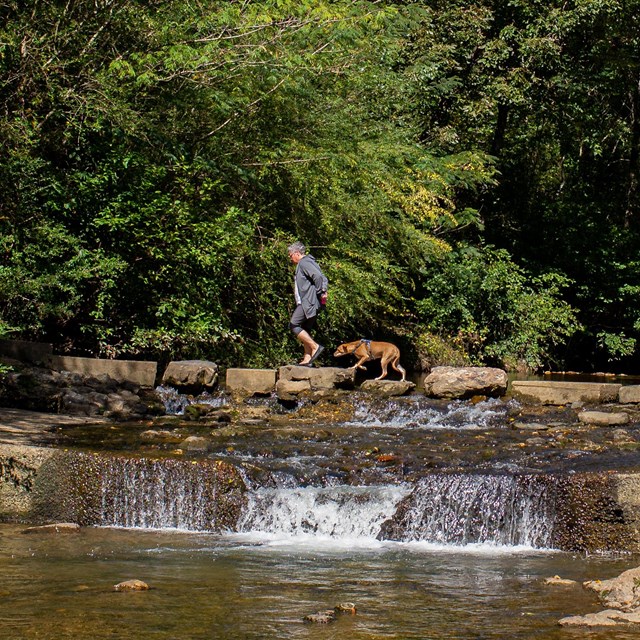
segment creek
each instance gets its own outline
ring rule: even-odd
[[[256,415],[268,408],[271,420],[217,425],[181,420],[180,416],[148,425],[92,425],[57,428],[48,444],[76,452],[78,468],[92,466],[100,505],[97,525],[66,536],[22,535],[16,525],[0,525],[0,628],[6,638],[108,638],[144,635],[149,638],[367,638],[438,639],[449,638],[632,638],[634,630],[571,631],[557,627],[558,618],[600,610],[595,597],[579,587],[545,586],[544,578],[555,575],[577,580],[608,578],[638,564],[636,556],[618,553],[584,554],[556,550],[557,498],[565,476],[595,469],[638,469],[640,461],[637,447],[610,446],[610,431],[593,429],[577,437],[563,408],[536,414],[543,438],[511,428],[512,416],[522,409],[509,402],[436,402],[415,394],[406,398],[357,401],[351,415],[322,420],[312,409],[288,413],[269,398],[252,402]],[[209,475],[218,461],[237,468],[247,489],[234,530],[220,532]],[[303,624],[303,616],[352,601],[359,613],[341,616],[329,625]],[[145,581],[153,588],[146,593],[113,593],[110,586],[133,577]],[[184,410],[185,399],[167,391],[166,404],[178,415]],[[206,448],[189,450],[183,444],[190,435],[208,440]],[[149,426],[159,431],[172,424],[166,439],[148,439]],[[204,401],[221,407],[226,399],[212,396]],[[627,429],[635,443],[638,424]]]

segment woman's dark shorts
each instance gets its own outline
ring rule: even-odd
[[[302,305],[298,305],[290,317],[290,327],[292,332],[297,335],[303,330],[308,332],[316,326],[317,316],[306,318]]]

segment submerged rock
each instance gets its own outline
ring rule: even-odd
[[[231,413],[226,410],[214,407],[210,404],[204,403],[197,403],[186,406],[184,410],[184,418],[187,420],[198,420],[205,417],[209,422],[231,422]]]
[[[51,533],[55,534],[62,533],[78,533],[81,527],[75,523],[54,523],[45,525],[30,527],[22,532],[26,534],[41,533]]]
[[[601,426],[615,426],[629,423],[629,415],[624,412],[613,412],[591,411],[583,411],[578,414],[579,421],[586,424]]]
[[[132,579],[114,585],[113,590],[118,592],[133,591],[140,591],[149,590],[150,588],[148,584],[140,580],[136,579]]]
[[[560,619],[558,623],[561,626],[584,626],[589,627],[625,625],[629,623],[640,623],[640,612],[632,613],[627,613],[613,609],[609,609],[597,613],[593,613],[582,616],[570,616]]]
[[[573,586],[578,585],[578,581],[568,579],[564,579],[557,575],[546,579],[545,580],[545,584],[550,585]]]
[[[336,613],[332,610],[325,611],[320,611],[314,614],[307,615],[303,619],[304,622],[313,623],[327,624],[333,622],[336,618]]]
[[[190,436],[183,440],[180,444],[181,448],[188,451],[207,451],[209,447],[210,443],[209,439],[204,437],[196,436]]]
[[[335,606],[334,610],[339,613],[346,613],[350,614],[355,615],[357,610],[355,604],[351,602],[345,602],[339,604]]]

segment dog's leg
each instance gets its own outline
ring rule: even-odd
[[[364,356],[358,360],[352,367],[353,369],[357,369],[366,370],[366,367],[362,366],[364,362],[368,360],[368,356]]]
[[[401,373],[402,377],[402,381],[406,381],[406,370],[401,366],[399,362],[399,358],[397,358],[391,363],[393,368],[400,373]]]
[[[381,367],[382,371],[380,376],[375,379],[377,380],[381,380],[387,377],[387,367],[389,359],[385,356],[384,355],[381,359]]]

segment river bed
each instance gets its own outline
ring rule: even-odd
[[[82,638],[96,639],[138,637],[161,640],[176,639],[246,638],[417,639],[568,638],[621,639],[638,637],[633,629],[567,630],[556,625],[559,618],[601,610],[594,596],[579,586],[548,586],[543,579],[557,574],[576,580],[611,577],[636,564],[630,556],[590,556],[512,547],[377,543],[362,544],[314,538],[200,534],[176,531],[149,531],[106,528],[83,528],[79,534],[23,534],[21,527],[0,524],[0,627],[3,637],[14,640]],[[358,607],[356,615],[342,614],[330,625],[304,624],[304,616],[350,601]],[[113,584],[133,578],[148,582],[150,591],[123,593],[113,592]]]
[[[59,425],[43,434],[37,444],[74,452],[70,475],[91,466],[97,480],[93,489],[100,507],[97,523],[70,534],[23,533],[25,526],[0,523],[0,633],[10,640],[144,637],[161,640],[213,638],[370,640],[385,639],[624,639],[638,636],[633,628],[568,629],[558,626],[559,618],[602,610],[595,596],[580,586],[581,581],[610,578],[640,564],[637,555],[568,553],[552,548],[554,478],[594,470],[640,468],[640,426],[636,420],[621,433],[577,425],[573,409],[527,409],[503,401],[436,403],[416,397],[361,403],[350,417],[326,422],[303,410],[296,415],[278,412],[265,401],[256,410],[270,409],[269,420],[216,424],[172,419],[151,424],[97,424]],[[248,489],[242,515],[233,533],[216,532],[200,491],[218,461],[239,468]],[[356,604],[357,615],[342,614],[329,624],[304,623],[304,617],[348,601]],[[134,578],[150,584],[149,592],[114,593],[113,585]],[[544,579],[557,575],[579,582],[572,586],[550,586]],[[204,440],[204,448],[189,449],[186,445],[193,436]],[[395,520],[396,508],[410,497]]]

